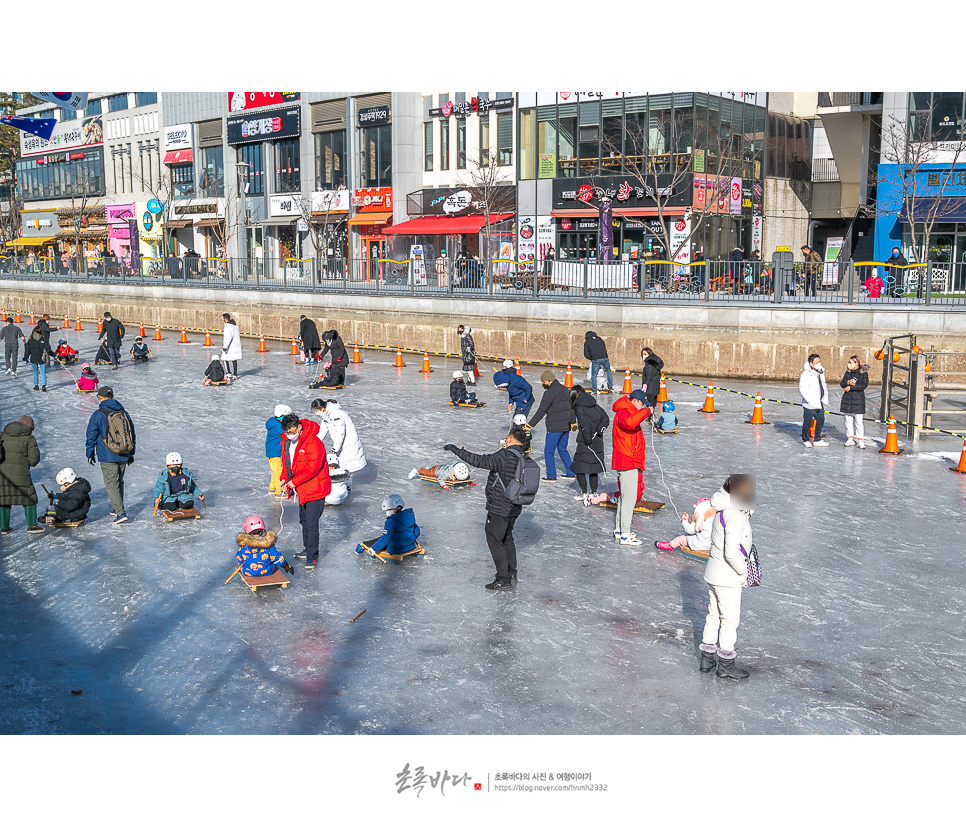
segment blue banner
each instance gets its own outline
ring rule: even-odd
[[[5,124],[27,133],[40,137],[46,141],[50,141],[56,124],[56,119],[48,118],[34,118],[15,116],[0,116],[0,124]]]

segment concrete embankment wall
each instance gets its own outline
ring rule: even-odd
[[[546,301],[251,291],[235,289],[94,284],[0,279],[0,305],[11,313],[17,309],[94,322],[108,309],[129,325],[143,320],[146,328],[160,322],[165,329],[220,330],[223,311],[233,313],[243,333],[290,341],[298,329],[298,314],[308,314],[322,329],[338,328],[347,344],[399,345],[418,350],[458,353],[457,324],[464,323],[473,328],[478,354],[544,362],[584,364],[582,347],[585,331],[594,330],[607,340],[613,368],[639,370],[641,346],[650,345],[665,360],[669,373],[702,377],[797,380],[807,353],[821,353],[828,369],[844,368],[848,355],[857,354],[872,366],[872,377],[878,380],[880,367],[871,356],[885,338],[915,332],[922,347],[966,351],[966,311],[880,306],[818,306],[760,303],[663,304],[632,302],[625,305]]]

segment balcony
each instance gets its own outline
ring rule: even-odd
[[[817,183],[828,182],[839,182],[840,178],[836,162],[834,158],[821,158],[812,160],[812,181]]]
[[[883,101],[883,92],[818,92],[818,106],[820,110],[826,108],[858,108],[881,109]]]

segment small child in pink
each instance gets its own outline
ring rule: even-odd
[[[81,374],[77,382],[77,387],[79,391],[86,392],[92,392],[96,390],[98,385],[98,378],[92,369],[90,363],[83,363]]]
[[[695,507],[691,519],[686,512],[682,517],[682,527],[686,533],[666,542],[656,541],[655,546],[660,550],[671,551],[686,545],[690,550],[705,552],[710,550],[712,523],[715,512],[711,505],[710,498],[700,498]]]

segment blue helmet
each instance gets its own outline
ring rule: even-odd
[[[669,401],[666,401],[663,406],[663,411],[669,413],[674,411],[675,407],[673,403]]]

